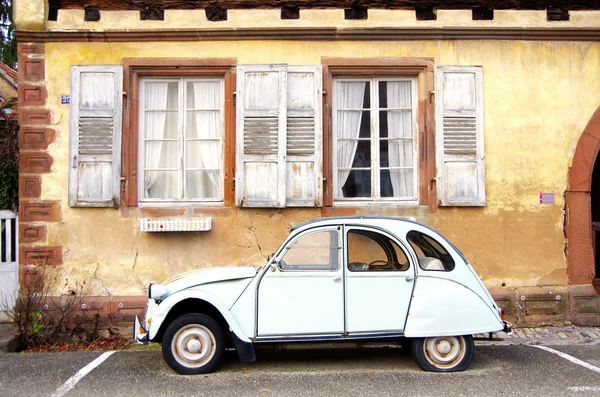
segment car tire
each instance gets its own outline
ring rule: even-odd
[[[219,367],[222,362],[224,353],[224,339],[223,332],[219,324],[208,315],[194,313],[180,316],[173,321],[166,329],[162,343],[162,350],[163,356],[168,365],[178,374],[187,375],[210,373]]]
[[[417,338],[413,341],[412,350],[413,356],[419,366],[425,371],[438,372],[449,372],[464,371],[471,364],[474,354],[474,341],[470,334],[465,336],[449,336],[437,337]]]

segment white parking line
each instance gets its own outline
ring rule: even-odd
[[[566,388],[570,391],[579,392],[600,392],[600,387],[592,386],[578,386],[574,387],[570,387]]]
[[[588,369],[597,373],[600,373],[600,368],[578,359],[574,357],[556,350],[552,349],[548,347],[537,345],[532,346],[549,352],[559,356],[567,360],[584,367]]]
[[[114,353],[116,351],[110,351],[104,353],[91,362],[80,370],[74,375],[70,378],[59,388],[52,394],[52,397],[62,397],[70,390],[74,387],[76,383],[80,380]]]

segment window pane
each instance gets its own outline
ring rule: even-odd
[[[213,141],[186,141],[186,168],[191,169],[220,169],[220,157],[219,142]]]
[[[145,148],[144,169],[170,168],[178,169],[179,163],[178,143],[171,141],[147,141]]]
[[[220,109],[222,100],[221,97],[221,85],[219,81],[188,81],[186,85],[186,93],[187,97],[186,104],[186,109]]]
[[[379,111],[380,124],[379,131],[381,138],[413,138],[413,125],[412,110],[402,110],[400,111]]]
[[[347,198],[354,197],[371,197],[371,170],[353,170],[351,171],[338,171],[338,182],[342,187],[342,193],[341,197]]]
[[[144,130],[143,132],[146,139],[178,139],[178,116],[176,112],[146,112]]]
[[[146,171],[144,174],[144,198],[167,199],[173,199],[177,198],[178,185],[177,184],[177,171]]]
[[[144,88],[145,92],[144,105],[144,110],[177,110],[179,102],[178,99],[178,82],[146,82]]]
[[[347,234],[348,244],[348,267],[350,271],[402,271],[407,270],[409,266],[407,257],[403,250],[392,240],[386,236],[379,233],[362,230],[352,230]]]
[[[370,99],[369,95],[370,89],[370,83],[367,81],[341,81],[336,84],[336,90],[335,101],[337,110],[352,109],[368,109],[370,106]]]
[[[316,232],[305,235],[299,238],[286,253],[282,259],[280,266],[284,270],[336,270],[339,266],[338,256],[337,231],[323,231],[321,232]]]
[[[219,139],[221,136],[221,115],[220,111],[196,111],[187,111],[186,138],[193,139]]]
[[[413,142],[405,140],[391,140],[387,141],[383,140],[380,143],[380,167],[414,167],[414,155]]]
[[[411,81],[379,81],[379,108],[409,108],[412,106],[411,101]]]
[[[220,182],[220,170],[214,171],[186,171],[186,189],[185,198],[190,199],[196,199],[219,198]]]
[[[411,198],[415,196],[414,187],[414,171],[411,169],[388,169],[380,171],[380,191],[381,197]]]
[[[337,114],[337,119],[336,134],[338,139],[371,138],[370,123],[371,123],[369,111],[339,111]]]
[[[431,237],[416,231],[412,231],[407,234],[407,239],[417,255],[420,267],[425,270],[443,270],[450,271],[454,269],[455,263],[452,257],[442,245]]]
[[[371,141],[367,140],[342,140],[338,142],[338,168],[371,168]]]

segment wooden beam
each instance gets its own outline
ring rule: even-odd
[[[541,10],[552,8],[567,10],[600,10],[600,4],[599,0],[358,0],[354,1],[346,0],[82,0],[56,0],[59,9],[80,9],[86,7],[93,7],[103,10],[141,10],[146,8],[187,10],[194,9],[204,9],[210,7],[216,7],[224,9],[280,9],[284,7],[297,7],[301,9],[348,9],[352,6],[359,6],[378,9],[412,9],[416,7],[442,9],[468,9],[484,7],[488,9],[518,9]]]

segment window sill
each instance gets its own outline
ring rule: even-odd
[[[190,219],[182,218],[170,218],[150,219],[148,218],[140,219],[140,232],[189,232],[210,231],[212,227],[212,220],[210,217],[205,219],[195,218]]]
[[[417,202],[419,201],[360,201],[334,201],[333,206],[336,207],[399,207],[429,207],[426,205],[422,205]]]
[[[184,202],[182,201],[178,202],[170,201],[158,202],[140,201],[137,206],[140,208],[188,208],[211,207],[224,207],[224,201],[215,202],[191,201]]]

